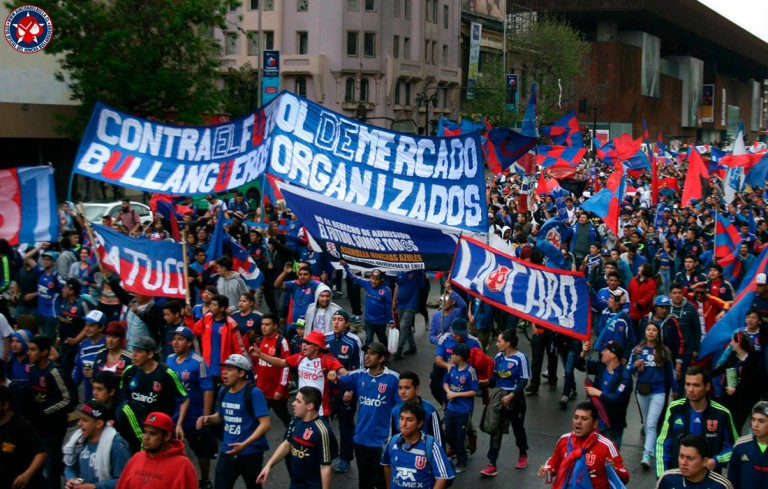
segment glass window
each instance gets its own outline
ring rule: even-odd
[[[353,77],[348,77],[345,82],[345,95],[344,102],[350,102],[354,101],[355,97],[355,83]]]
[[[400,15],[400,4],[401,0],[394,0],[393,3],[393,9],[394,17],[399,17]]]
[[[399,58],[399,45],[400,41],[399,36],[393,36],[393,45],[392,49],[393,57],[395,59]]]
[[[410,38],[406,37],[404,38],[403,51],[403,58],[406,59],[410,59]]]
[[[297,54],[303,55],[308,53],[308,32],[297,32]]]
[[[264,43],[263,45],[265,50],[270,50],[274,49],[274,31],[264,31]]]
[[[438,22],[438,0],[433,0],[432,15],[432,23],[437,24]]]
[[[404,10],[405,18],[406,20],[410,19],[411,4],[410,0],[404,0]]]
[[[248,56],[258,56],[259,52],[258,53],[259,47],[259,35],[258,31],[247,31],[248,47]]]
[[[425,65],[426,64],[430,64],[429,55],[430,49],[429,51],[430,41],[425,41],[424,48],[423,57]]]
[[[442,48],[442,56],[440,61],[442,64],[446,64],[448,59],[448,45],[443,45]]]
[[[250,0],[249,5],[249,9],[252,10],[258,10],[259,8],[259,0]]]
[[[376,10],[376,4],[375,0],[365,0],[365,11],[368,12],[375,12]]]
[[[444,28],[447,29],[449,28],[449,22],[450,18],[449,7],[448,5],[444,5],[443,12],[443,20]]]
[[[348,0],[347,3],[347,10],[350,11],[358,11],[359,9],[359,1],[357,0]]]
[[[406,81],[405,86],[405,105],[411,105],[411,83]]]
[[[296,79],[295,86],[295,93],[303,97],[307,97],[307,81],[305,77],[300,77]]]
[[[307,12],[308,10],[308,0],[298,0],[297,3],[297,10],[301,12]]]
[[[396,84],[395,91],[394,103],[396,104],[400,104],[401,94],[401,82],[398,81]]]
[[[273,11],[274,9],[274,0],[265,0],[264,3],[264,10],[267,11]]]
[[[425,17],[426,22],[430,22],[430,20],[432,16],[432,2],[431,0],[427,0],[425,3],[426,14]]]
[[[362,101],[367,102],[369,97],[369,81],[366,77],[361,80],[360,89],[360,101]]]
[[[226,33],[225,55],[238,55],[238,33]]]
[[[434,40],[431,44],[431,51],[430,55],[431,63],[434,64],[438,64],[438,60],[436,58],[436,54],[437,44]]]
[[[376,57],[376,33],[366,32],[364,35],[364,57]]]
[[[359,32],[353,31],[347,31],[347,56],[356,57],[359,55],[358,48],[359,50]]]

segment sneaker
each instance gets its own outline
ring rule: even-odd
[[[341,459],[335,469],[336,473],[345,473],[349,471],[350,467],[350,462],[346,460],[342,459]]]
[[[351,322],[356,323],[360,323],[361,321],[361,316],[359,315],[355,315],[351,317]]]
[[[455,469],[455,473],[458,474],[465,472],[467,469],[467,462],[460,462],[456,464]]]
[[[533,385],[529,385],[525,388],[525,392],[529,392],[538,391],[538,387],[534,387]]]
[[[563,410],[564,410],[568,407],[567,406],[569,400],[569,396],[565,395],[563,395],[560,400],[559,403],[560,408]]]
[[[476,430],[472,430],[467,432],[467,450],[470,454],[474,454],[477,449],[477,444],[478,438]]]
[[[549,383],[549,390],[553,392],[558,390],[558,387],[556,383]]]
[[[571,391],[569,395],[569,399],[576,399],[577,395],[578,395],[576,390],[575,389]]]
[[[498,473],[498,471],[496,467],[493,463],[489,463],[489,465],[480,472],[483,477],[495,477]]]
[[[642,470],[645,472],[649,471],[651,464],[651,459],[650,455],[644,454],[641,461]]]
[[[542,372],[541,377],[548,380],[549,378],[549,377],[548,373],[543,373]]]
[[[396,361],[402,359],[403,357],[401,353],[397,353],[393,355],[392,354],[391,360]]]
[[[416,348],[412,349],[404,352],[404,354],[402,355],[409,356],[416,355],[418,352]]]
[[[338,291],[334,291],[333,294],[333,298],[337,299],[342,298],[343,295],[342,292]]]
[[[528,465],[528,455],[526,454],[521,454],[515,466],[518,469],[522,469],[527,467]]]
[[[526,389],[526,396],[538,396],[539,392],[538,389],[532,389],[530,390]]]

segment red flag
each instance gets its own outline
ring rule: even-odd
[[[634,139],[629,134],[625,133],[612,140],[614,144],[615,151],[620,161],[630,160],[635,154],[639,152],[641,148],[642,138]]]
[[[695,199],[700,200],[705,197],[708,193],[709,180],[710,176],[706,166],[696,148],[692,146],[688,158],[688,170],[686,176],[681,202],[681,206],[688,206],[691,199]]]

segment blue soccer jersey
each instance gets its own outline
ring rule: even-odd
[[[168,357],[167,362],[168,366],[176,373],[188,395],[190,401],[184,424],[185,428],[191,427],[195,425],[197,418],[204,414],[204,397],[205,393],[213,390],[211,378],[204,360],[198,353],[190,352],[180,363],[177,359],[177,355],[173,354]],[[179,415],[179,408],[178,404],[173,417],[175,422]]]
[[[370,447],[380,447],[387,441],[390,432],[389,425],[389,417],[381,414],[389,412],[396,405],[401,403],[398,393],[399,374],[385,367],[381,374],[374,376],[370,374],[368,370],[358,370],[340,377],[339,381],[343,389],[354,392],[358,401],[358,409],[357,424],[353,440],[357,444]]]
[[[434,485],[435,479],[445,479],[449,480],[455,478],[455,472],[448,458],[439,443],[435,439],[430,440],[432,444],[431,450],[427,450],[427,440],[426,435],[422,434],[420,441],[414,445],[406,444],[399,434],[392,438],[383,451],[380,464],[391,467],[391,474],[390,487],[406,489],[431,489]]]
[[[473,367],[467,364],[462,370],[457,365],[453,365],[446,373],[443,380],[444,384],[448,384],[450,391],[458,393],[472,391],[479,392],[480,388],[476,372]],[[446,410],[460,413],[471,414],[474,406],[474,396],[472,397],[459,397],[448,400]]]

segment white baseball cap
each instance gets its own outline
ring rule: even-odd
[[[758,285],[764,285],[768,283],[766,275],[766,273],[760,273],[756,275],[755,283]]]

